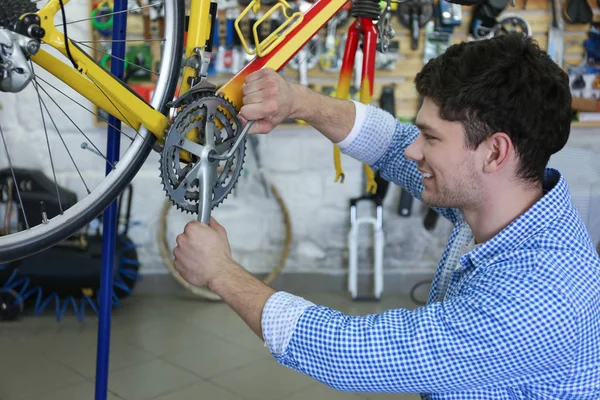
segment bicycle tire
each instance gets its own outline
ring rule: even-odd
[[[157,138],[145,129],[141,127],[139,134],[119,160],[119,167],[110,172],[92,192],[63,213],[54,217],[46,224],[42,224],[8,235],[0,236],[0,264],[19,259],[46,249],[67,238],[86,225],[99,215],[116,199],[135,176],[146,160]],[[185,9],[183,0],[170,0],[165,2],[165,40],[163,57],[169,57],[163,59],[158,80],[150,104],[156,109],[166,115],[168,110],[166,104],[173,99],[181,69],[183,50],[184,18]]]

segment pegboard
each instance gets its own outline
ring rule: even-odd
[[[422,27],[417,50],[412,50],[410,44],[410,31],[400,23],[399,18],[394,15],[391,19],[398,50],[387,53],[387,65],[385,69],[377,69],[375,73],[373,104],[378,105],[383,86],[394,85],[396,117],[409,120],[415,117],[420,105],[420,99],[414,87],[413,80],[415,76],[423,67],[425,33]],[[552,20],[550,0],[524,0],[516,0],[516,7],[507,7],[498,17],[508,14],[516,14],[524,18],[531,27],[532,35],[544,50],[548,42],[548,30]],[[134,35],[147,39],[161,39],[162,18],[150,15],[152,9],[146,8],[140,13],[128,16],[128,38]],[[565,24],[564,44],[572,44],[565,47],[565,62],[577,65],[583,58],[583,48],[573,43],[581,43],[586,39],[590,24]],[[318,62],[309,68],[307,78],[309,87],[331,95],[337,84],[339,72],[322,70]],[[227,18],[240,13],[245,7],[229,3],[219,3],[217,36],[220,44],[224,45],[227,40]],[[468,33],[473,7],[462,6],[462,25],[455,27],[452,37],[452,44],[469,40]],[[147,98],[151,95],[156,76],[152,75],[149,80],[132,83],[128,82],[142,97]],[[153,65],[150,69],[155,70],[160,56],[159,40],[148,42]],[[224,83],[232,76],[234,71],[210,74],[209,80],[217,85]],[[299,81],[299,71],[288,65],[282,72],[288,80]],[[348,26],[355,20],[350,16],[345,24],[337,26],[336,38],[344,38],[348,30]],[[308,49],[315,47],[315,42],[323,46],[327,34],[325,26],[318,34],[317,39],[307,45]],[[594,21],[600,22],[600,10],[596,1],[588,0],[594,14]],[[90,12],[103,0],[90,0]],[[242,31],[249,31],[249,21],[242,21]],[[101,60],[105,53],[94,51],[95,59]],[[243,51],[236,33],[234,45]],[[579,123],[575,125],[594,126],[600,122]],[[264,34],[268,34],[268,20],[262,27]],[[99,40],[98,32],[92,29],[93,40]],[[265,13],[270,8],[264,5],[261,12]],[[219,50],[215,49],[214,56],[218,54]],[[237,57],[245,57],[238,53]]]
[[[408,120],[413,119],[418,111],[421,101],[413,83],[414,76],[422,69],[424,62],[424,46],[425,34],[422,28],[420,33],[419,46],[416,50],[412,50],[410,44],[411,38],[409,29],[403,26],[397,17],[393,15],[391,23],[396,35],[393,40],[398,42],[399,50],[390,58],[394,59],[392,68],[376,69],[373,97],[373,104],[379,105],[379,100],[383,86],[394,85],[396,117]],[[550,0],[516,0],[516,7],[509,6],[498,16],[498,20],[508,14],[515,14],[524,18],[531,27],[532,35],[543,50],[547,49],[548,39],[548,31],[552,21],[552,8]],[[565,63],[572,64],[579,64],[583,59],[583,49],[581,45],[588,35],[590,24],[564,24],[564,39],[565,43],[564,56]],[[308,70],[308,85],[315,90],[331,94],[337,84],[338,78],[338,72],[326,72],[316,65]],[[462,24],[454,29],[451,40],[453,44],[471,40],[468,35],[473,8],[469,6],[462,6]],[[287,66],[282,72],[285,77],[293,81],[298,81],[300,72]],[[588,0],[594,14],[594,22],[600,22],[600,10],[596,1]],[[354,21],[351,17],[344,25],[338,26],[336,33],[337,37],[346,35],[349,24]],[[230,75],[226,74],[217,74],[211,78],[218,84],[226,81]],[[600,122],[574,122],[578,126],[600,126]],[[323,41],[326,34],[325,26],[318,34],[319,40]],[[224,37],[225,31],[221,29],[220,34]],[[224,19],[224,11],[219,17]]]

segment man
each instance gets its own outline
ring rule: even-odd
[[[206,285],[223,298],[264,341],[277,361],[341,391],[419,392],[432,399],[511,399],[600,398],[600,262],[582,221],[571,202],[567,184],[559,171],[545,168],[550,156],[563,148],[569,136],[571,99],[567,75],[531,40],[516,34],[483,41],[458,44],[427,64],[415,79],[416,89],[425,98],[414,125],[399,123],[389,114],[373,106],[329,98],[285,81],[272,71],[262,70],[247,77],[242,118],[256,121],[254,132],[268,132],[287,117],[306,120],[343,150],[434,207],[456,225],[434,278],[427,306],[413,310],[395,309],[376,315],[352,317],[265,286],[232,260],[225,230],[213,219],[210,227],[193,221],[177,239],[175,265],[186,280],[195,285]]]

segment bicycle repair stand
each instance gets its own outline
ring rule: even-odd
[[[95,400],[107,400],[110,339],[111,332],[112,292],[114,273],[114,257],[117,233],[117,199],[104,211],[103,224],[102,268],[99,298],[99,319],[97,349]],[[128,5],[128,0],[114,0],[113,13],[113,21],[111,73],[119,79],[124,80],[124,65],[126,45],[127,9]],[[108,123],[107,140],[107,152],[106,175],[110,172],[112,168],[118,161],[120,150],[120,139],[121,121],[110,114]]]

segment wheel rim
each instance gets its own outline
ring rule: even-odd
[[[121,157],[117,168],[113,169],[91,192],[61,214],[49,220],[47,224],[41,224],[22,231],[0,237],[0,263],[8,262],[43,250],[72,235],[95,218],[114,200],[131,180],[143,164],[151,150],[156,138],[142,127],[137,133],[129,147]],[[173,97],[177,84],[183,51],[183,16],[184,12],[182,0],[164,2],[165,12],[165,37],[160,69],[157,73],[158,79],[151,103],[153,107],[164,113],[167,111],[165,106]],[[0,139],[0,154],[6,154],[6,149]]]

